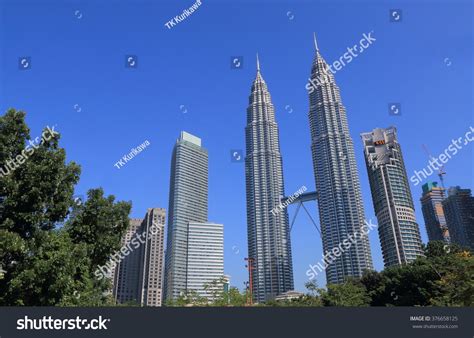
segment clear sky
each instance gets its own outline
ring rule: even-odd
[[[200,137],[209,152],[209,220],[225,224],[225,272],[231,275],[231,283],[241,288],[247,277],[244,260],[247,253],[247,241],[244,164],[231,162],[230,149],[245,149],[244,131],[250,86],[255,76],[255,53],[259,53],[262,72],[271,93],[280,130],[281,151],[283,156],[286,193],[290,195],[304,185],[310,190],[314,190],[308,119],[308,96],[305,88],[314,54],[313,32],[317,33],[320,51],[331,64],[370,31],[377,41],[335,75],[347,113],[350,130],[354,143],[367,218],[375,220],[359,134],[380,127],[396,126],[409,175],[427,165],[428,158],[421,145],[425,143],[433,155],[443,152],[454,138],[462,137],[473,123],[473,8],[469,1],[408,1],[404,2],[318,1],[202,1],[202,5],[190,16],[168,30],[165,23],[194,4],[193,0],[166,1],[46,1],[0,0],[0,111],[12,107],[26,111],[32,137],[38,136],[45,125],[55,125],[62,134],[61,145],[66,148],[68,158],[83,166],[77,194],[84,194],[89,188],[102,186],[108,194],[133,202],[132,217],[143,217],[147,207],[168,207],[168,196],[171,152],[180,131],[185,130]],[[308,265],[321,260],[321,238],[304,213],[300,213],[292,232],[295,289],[304,290]],[[446,184],[474,188],[473,142],[462,150],[446,164]],[[117,161],[146,140],[152,144],[120,169],[113,166]],[[378,233],[369,234],[375,268],[383,269]],[[423,240],[427,240],[420,204],[421,186],[411,186]],[[401,116],[389,116],[388,103],[401,103]],[[390,22],[389,9],[402,9],[401,22]],[[137,56],[137,68],[125,68],[126,54]],[[232,69],[230,59],[235,56],[243,56],[243,68]],[[19,69],[19,57],[29,57],[29,69]],[[307,205],[314,218],[319,219],[314,205]],[[325,275],[317,277],[320,285],[325,285]],[[289,206],[290,219],[296,207]]]

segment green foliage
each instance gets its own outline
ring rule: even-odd
[[[40,143],[41,136],[31,143],[30,132],[24,120],[25,113],[10,109],[4,116],[0,117],[0,161],[3,165],[22,154],[26,160],[18,162],[13,170],[4,170],[0,176],[0,268],[3,272],[0,281],[0,305],[55,306],[96,306],[113,304],[110,292],[111,284],[109,280],[97,280],[93,274],[97,266],[104,263],[108,258],[120,245],[120,240],[128,224],[128,214],[131,207],[129,203],[119,202],[115,204],[113,196],[105,197],[101,189],[89,190],[87,202],[81,206],[76,206],[73,200],[74,186],[79,181],[80,167],[73,162],[66,163],[66,153],[59,145],[60,133],[50,133],[51,138]],[[66,221],[67,226],[62,229],[58,225]]]
[[[223,297],[223,302],[227,304],[228,306],[232,306],[241,307],[246,305],[248,297],[249,296],[247,291],[241,293],[236,287],[230,287],[228,291],[224,292]],[[217,306],[221,306],[221,304],[217,303]]]
[[[86,202],[75,208],[74,213],[74,217],[67,222],[66,228],[71,238],[75,244],[81,243],[86,244],[88,255],[91,260],[91,267],[96,267],[104,264],[109,260],[110,254],[120,249],[121,238],[130,224],[128,216],[131,209],[131,203],[121,202],[114,203],[114,196],[104,197],[103,189],[90,189],[88,193],[88,198]]]
[[[354,279],[350,279],[341,284],[330,284],[327,286],[327,290],[321,290],[321,300],[324,306],[368,306],[370,302],[370,298],[367,293],[365,287],[358,281]]]
[[[168,300],[165,302],[165,306],[170,307],[177,307],[200,306],[208,306],[209,304],[207,298],[201,296],[194,290],[189,290],[189,291],[180,295],[177,299],[173,300]]]
[[[29,238],[34,237],[37,231],[53,229],[56,223],[62,221],[67,215],[71,206],[74,186],[79,180],[80,170],[79,166],[73,162],[65,164],[66,155],[64,150],[58,147],[60,135],[55,135],[49,141],[36,145],[37,149],[27,143],[30,139],[29,130],[24,121],[24,113],[13,110],[9,110],[6,115],[0,118],[1,141],[6,142],[0,145],[0,164],[5,165],[10,160],[29,153],[24,152],[25,147],[29,146],[31,153],[24,163],[20,164],[8,174],[0,176],[0,194],[2,198],[0,220],[3,229],[17,233],[23,238]]]
[[[474,282],[471,276],[474,269],[474,259],[469,252],[455,245],[448,246],[442,242],[430,242],[425,249],[425,257],[418,258],[415,262],[401,266],[390,267],[381,272],[370,272],[365,274],[361,280],[365,286],[370,297],[372,306],[472,306],[474,302]]]
[[[366,292],[365,287],[358,281],[354,279],[348,279],[345,283],[339,284],[329,284],[326,289],[318,287],[315,281],[308,282],[305,286],[307,287],[308,293],[298,298],[289,300],[270,301],[265,304],[268,306],[278,306],[283,307],[287,306],[308,307],[335,306],[368,306],[370,299]]]
[[[131,300],[123,303],[119,303],[115,304],[118,306],[125,307],[141,307],[141,305],[138,301],[134,300]]]
[[[266,303],[267,306],[401,306],[474,306],[474,282],[472,275],[474,268],[474,258],[468,250],[455,245],[447,245],[442,242],[430,242],[425,249],[425,257],[419,257],[414,263],[387,268],[381,272],[367,271],[361,279],[348,279],[344,283],[335,285],[328,284],[327,289],[319,288],[315,282],[310,282],[305,285],[309,292],[305,295],[297,299],[282,301],[271,301]]]
[[[224,278],[219,278],[204,286],[205,290],[211,293],[212,300],[198,295],[196,291],[190,289],[188,292],[181,295],[175,300],[169,300],[165,302],[165,306],[177,307],[190,306],[215,306],[220,307],[245,306],[247,301],[247,293],[245,292],[241,293],[236,287],[230,287],[229,290],[224,290],[223,286],[224,282]]]

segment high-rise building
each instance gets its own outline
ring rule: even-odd
[[[144,219],[131,219],[129,227],[122,241],[123,252],[127,253],[118,264],[115,271],[113,293],[115,298],[118,303],[122,303],[133,302],[142,306],[162,306],[162,300],[163,277],[164,237],[165,210],[160,208],[149,208]]]
[[[385,129],[377,128],[370,132],[361,134],[364,148],[364,152],[374,208],[378,223],[378,229],[385,267],[412,262],[419,256],[423,255],[421,238],[419,228],[416,221],[413,201],[404,163],[401,148],[397,138],[397,132],[395,126]]]
[[[451,242],[468,248],[472,251],[474,251],[474,198],[471,194],[471,189],[462,189],[458,186],[456,187],[451,187],[448,191],[448,195],[444,201],[442,202],[450,235]]]
[[[445,197],[444,192],[445,189],[437,186],[437,182],[427,182],[422,187],[423,194],[420,200],[422,206],[422,210],[429,241],[443,241],[447,243],[451,242],[442,203]]]
[[[143,252],[138,248],[129,253],[126,257],[117,264],[113,278],[114,281],[113,286],[113,292],[116,302],[123,304],[124,303],[134,303],[139,304],[141,298],[139,289],[140,283],[140,273],[142,269],[143,260],[142,262]],[[138,233],[141,233],[141,226],[144,219],[130,219],[128,228],[121,242],[122,247],[125,247],[130,244],[133,238],[135,238]]]
[[[141,305],[146,306],[161,306],[163,297],[163,279],[164,241],[165,210],[160,208],[149,208],[142,223],[142,233],[146,235],[146,240],[143,246],[143,262],[140,274],[140,284],[139,286]]]
[[[183,131],[176,143],[172,155],[169,200],[169,207],[167,241],[165,264],[165,299],[175,299],[186,292],[187,280],[188,222],[206,223],[208,215],[208,152],[201,145],[201,139],[195,136]]]
[[[326,267],[326,278],[328,283],[341,283],[349,276],[361,277],[364,271],[373,269],[370,247],[368,237],[361,229],[364,225],[365,219],[360,183],[355,158],[353,143],[349,130],[345,108],[342,103],[339,91],[333,75],[326,62],[321,55],[315,38],[316,53],[312,65],[310,81],[306,87],[309,92],[309,118],[311,137],[311,147],[316,187],[318,195],[318,205],[324,253],[328,253],[355,234],[362,234],[359,239]]]
[[[224,281],[224,236],[222,224],[189,222],[188,226],[186,284],[186,291],[195,291],[198,295],[206,298],[211,301],[215,299],[215,296],[222,293]]]
[[[259,62],[257,56],[257,73],[251,89],[247,111],[246,140],[246,156],[245,160],[246,176],[248,249],[249,257],[253,263],[252,279],[254,299],[258,302],[263,302],[289,290],[293,290],[293,282],[292,259],[288,215],[286,209],[279,212],[271,212],[280,202],[281,197],[284,196],[284,185],[282,163],[282,157],[280,153],[278,125],[275,120],[275,112],[267,86],[261,74]]]

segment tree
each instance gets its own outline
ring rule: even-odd
[[[199,295],[195,290],[189,290],[185,292],[183,292],[175,299],[169,299],[165,302],[165,306],[170,307],[178,307],[201,306],[207,306],[208,304],[208,299]]]
[[[430,242],[426,249],[426,253],[427,259],[431,261],[432,266],[437,268],[440,277],[433,282],[439,292],[431,296],[429,304],[436,306],[474,306],[474,279],[471,277],[474,270],[474,258],[468,248],[463,248],[457,245],[447,245],[442,242]]]
[[[456,245],[448,245],[443,242],[428,242],[425,251],[425,257],[420,257],[412,263],[387,268],[381,272],[369,272],[362,277],[361,282],[365,286],[370,297],[372,306],[472,306],[474,302],[474,285],[471,275],[474,270],[474,260],[470,252]]]
[[[238,288],[234,287],[230,287],[229,290],[224,293],[224,302],[227,302],[228,306],[230,306],[241,307],[246,305],[248,296],[248,291],[245,291],[241,293]]]
[[[218,302],[222,304],[221,306],[225,306],[228,299],[227,298],[227,294],[225,294],[224,287],[225,279],[223,276],[220,278],[218,278],[214,280],[209,283],[204,284],[204,289],[207,293],[211,294],[211,299],[214,303]]]
[[[247,292],[245,291],[241,293],[238,288],[234,287],[230,287],[229,290],[222,290],[214,300],[214,301],[209,304],[210,306],[233,307],[239,307],[246,306],[247,300]]]
[[[306,294],[301,296],[297,298],[281,300],[270,300],[264,303],[265,306],[280,307],[316,307],[323,306],[320,295],[324,290],[319,288],[315,281],[311,281],[304,284],[308,291]]]
[[[223,283],[224,285],[224,278],[222,277],[204,285],[204,289],[212,294],[209,298],[201,296],[194,290],[189,290],[186,292],[181,293],[179,297],[175,299],[166,301],[165,306],[175,307],[196,306],[214,306],[221,307],[246,306],[247,298],[248,294],[245,290],[242,294],[236,287],[231,287],[227,290],[224,290]]]
[[[87,201],[74,209],[74,216],[69,220],[65,226],[74,244],[86,244],[87,252],[91,260],[91,268],[95,269],[99,266],[104,264],[109,260],[110,254],[119,250],[122,237],[129,225],[129,221],[128,216],[131,210],[131,203],[123,202],[114,203],[115,199],[114,196],[104,197],[104,192],[102,188],[89,190]]]
[[[324,306],[369,306],[370,302],[370,298],[363,284],[359,281],[355,279],[347,279],[344,283],[340,284],[331,284],[327,285],[327,290],[321,290],[321,300]]]
[[[114,203],[114,196],[104,197],[101,188],[88,191],[89,200],[82,206],[76,206],[73,200],[74,187],[80,177],[80,167],[74,162],[66,163],[66,151],[59,147],[60,134],[50,127],[45,128],[41,138],[30,139],[30,131],[25,122],[25,113],[10,108],[4,116],[0,117],[0,161],[3,165],[0,174],[0,267],[2,274],[0,281],[0,305],[27,305],[31,306],[52,305],[99,305],[112,304],[109,280],[97,280],[93,274],[96,266],[106,261],[108,256],[119,247],[121,237],[128,223],[130,204],[122,202]],[[63,228],[59,225],[66,221],[68,225]]]

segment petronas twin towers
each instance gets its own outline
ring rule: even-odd
[[[267,86],[261,74],[257,55],[257,74],[252,86],[247,111],[245,168],[246,172],[248,241],[249,256],[252,266],[251,280],[254,299],[259,302],[263,302],[285,292],[293,289],[292,257],[288,216],[286,209],[276,213],[270,211],[281,203],[281,198],[285,195],[282,162],[282,157],[280,151],[278,126],[275,119],[275,112]],[[364,211],[352,140],[349,133],[346,114],[333,75],[329,70],[316,45],[316,52],[311,72],[312,83],[317,83],[309,95],[310,106],[309,117],[311,136],[311,145],[324,252],[328,252],[356,233],[360,234],[364,221]],[[327,283],[340,283],[348,276],[361,276],[364,269],[372,269],[372,262],[367,235],[363,235],[337,259],[326,267]]]

